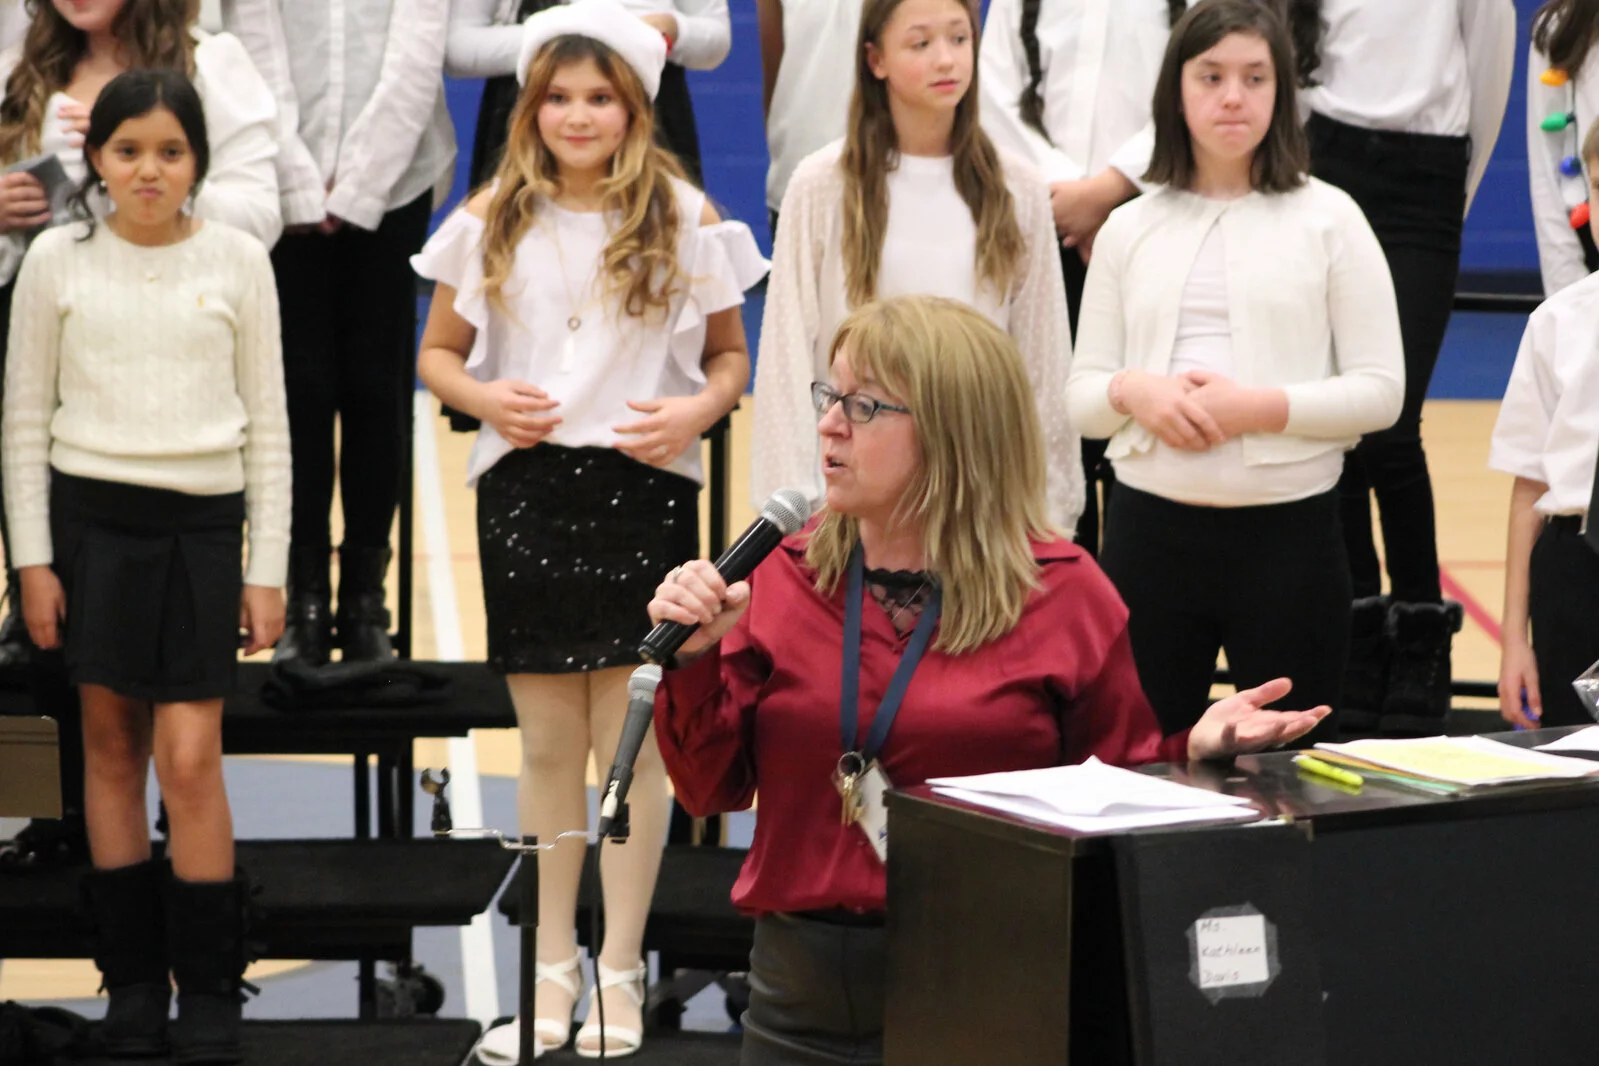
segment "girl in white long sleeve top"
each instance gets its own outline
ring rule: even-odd
[[[1119,484],[1109,504],[1102,563],[1130,608],[1130,635],[1147,694],[1167,733],[1189,727],[1204,710],[1220,647],[1240,688],[1282,675],[1293,678],[1297,703],[1336,705],[1348,640],[1348,569],[1338,532],[1336,491],[1343,452],[1365,433],[1390,424],[1399,411],[1403,388],[1401,344],[1392,286],[1375,237],[1348,196],[1303,174],[1306,147],[1296,120],[1288,34],[1278,18],[1251,0],[1204,0],[1175,27],[1156,90],[1156,152],[1147,180],[1166,186],[1117,209],[1098,235],[1085,293],[1081,337],[1068,391],[1071,419],[1085,434],[1107,438]]]
[[[757,360],[752,493],[758,503],[779,487],[796,487],[818,500],[823,495],[810,383],[827,377],[832,335],[851,309],[877,296],[919,293],[957,298],[974,306],[1014,337],[1030,372],[1045,434],[1051,520],[1070,529],[1084,506],[1078,440],[1067,419],[1062,391],[1071,356],[1068,319],[1047,188],[1031,165],[996,150],[977,123],[976,56],[969,11],[961,0],[866,0],[850,132],[844,142],[817,151],[798,166],[784,198]]]

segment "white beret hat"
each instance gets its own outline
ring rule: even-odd
[[[555,6],[530,16],[523,25],[523,34],[516,74],[519,84],[525,85],[529,67],[541,48],[556,38],[569,35],[591,38],[607,46],[632,68],[639,78],[652,101],[656,98],[667,54],[665,37],[615,0],[577,0],[571,3]]]

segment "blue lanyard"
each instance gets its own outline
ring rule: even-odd
[[[851,555],[846,605],[840,709],[842,749],[846,756],[854,755],[860,759],[859,771],[864,771],[878,756],[896,717],[911,678],[927,647],[941,611],[941,593],[935,583],[872,723],[864,744],[859,746],[858,710],[864,588],[864,566],[862,550],[858,544]]]

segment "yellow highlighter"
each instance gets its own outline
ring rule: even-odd
[[[1299,754],[1293,760],[1295,765],[1304,771],[1350,787],[1359,788],[1364,785],[1364,778],[1356,772],[1336,766],[1306,754]]]

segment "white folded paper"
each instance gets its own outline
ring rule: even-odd
[[[1195,822],[1247,820],[1259,817],[1259,812],[1246,800],[1107,765],[1092,757],[1084,764],[963,777],[937,778],[928,782],[936,792],[970,803],[1083,832],[1110,832],[1128,829]]]

